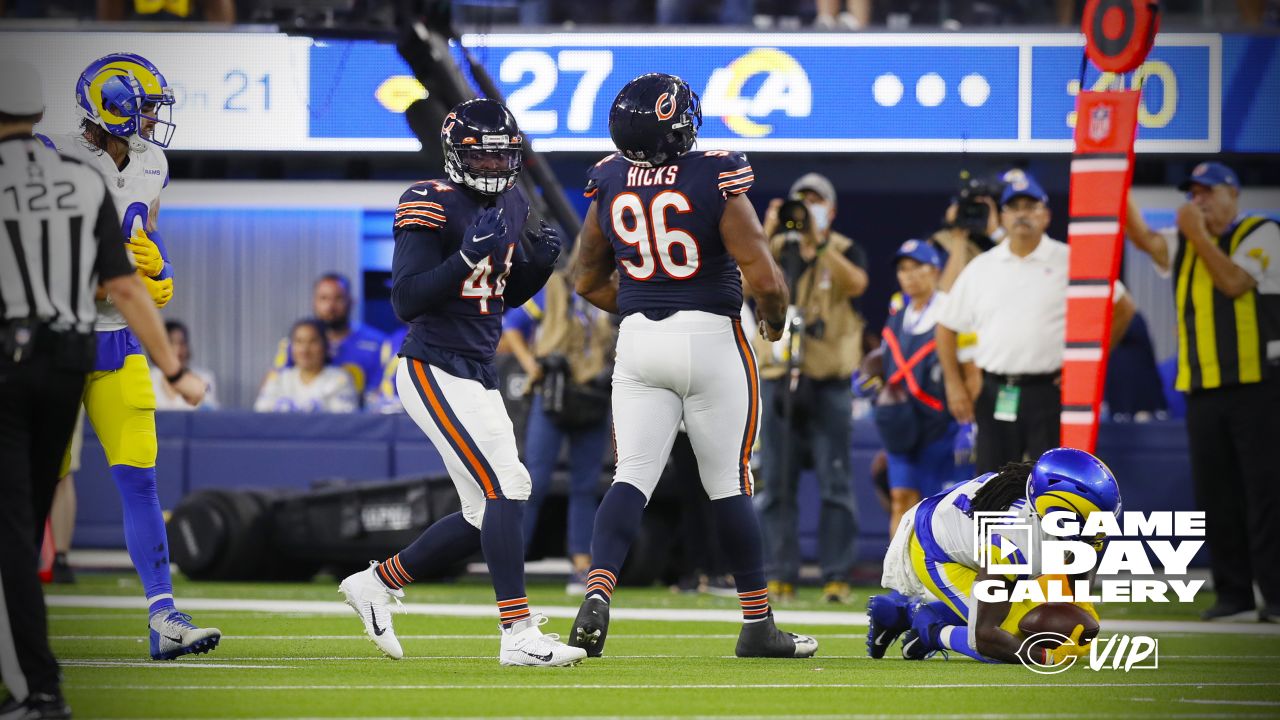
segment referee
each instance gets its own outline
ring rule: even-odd
[[[100,282],[159,367],[186,401],[196,405],[204,396],[203,383],[183,368],[167,339],[163,325],[121,242],[120,222],[100,174],[88,167],[46,148],[32,133],[44,110],[41,80],[33,67],[24,62],[4,58],[0,78],[0,469],[0,676],[11,697],[0,707],[0,718],[70,718],[70,710],[61,697],[58,667],[48,644],[44,600],[37,573],[38,548],[61,462],[70,438],[87,373],[94,367],[95,294]]]
[[[1152,232],[1130,198],[1126,229],[1131,242],[1150,256],[1161,273],[1173,278],[1178,339],[1176,389],[1187,394],[1187,426],[1193,483],[1198,506],[1205,511],[1206,531],[1216,603],[1201,616],[1206,620],[1255,618],[1280,623],[1280,487],[1280,456],[1275,445],[1280,436],[1280,224],[1265,215],[1242,213],[1239,207],[1240,184],[1235,173],[1222,163],[1209,162],[1198,164],[1180,187],[1187,199],[1176,213],[1176,228]],[[1265,603],[1258,612],[1253,587],[1256,581]]]

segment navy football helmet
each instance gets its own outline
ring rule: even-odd
[[[614,144],[626,159],[635,164],[645,166],[659,166],[671,161],[689,151],[695,143],[702,119],[699,97],[684,80],[676,76],[662,73],[650,73],[636,78],[625,85],[614,100],[609,114],[609,129]]]
[[[521,170],[524,139],[512,114],[502,103],[486,98],[477,98],[460,103],[446,116],[441,131],[445,171],[451,180],[486,195],[497,195],[511,188]]]

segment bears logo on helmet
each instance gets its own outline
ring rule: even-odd
[[[650,167],[662,165],[675,159],[692,149],[702,122],[699,97],[684,80],[676,76],[662,73],[650,73],[633,79],[620,90],[611,107],[609,118],[610,134],[616,147],[626,159],[635,164]]]
[[[175,102],[174,93],[156,66],[141,56],[130,53],[113,53],[92,62],[81,74],[76,85],[76,103],[87,119],[114,136],[129,140],[131,150],[142,153],[147,147],[142,140],[167,149],[177,127],[172,121],[172,109]]]
[[[507,108],[499,102],[484,97],[459,103],[446,117],[441,132],[445,171],[451,180],[486,195],[496,195],[512,188],[522,168],[523,137],[513,116]]]

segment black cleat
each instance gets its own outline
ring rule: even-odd
[[[7,720],[64,720],[72,717],[70,708],[59,694],[33,693],[20,703],[11,698],[0,706],[0,719]]]
[[[601,657],[608,631],[609,617],[609,604],[596,597],[588,597],[583,603],[574,621],[568,642],[569,646],[585,649],[588,657]]]
[[[818,644],[813,638],[783,631],[777,628],[771,613],[764,620],[743,625],[737,643],[735,653],[738,657],[751,658],[805,658],[813,656],[817,650]]]

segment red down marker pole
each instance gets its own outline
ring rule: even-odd
[[[1066,339],[1062,380],[1061,445],[1093,452],[1096,448],[1099,414],[1105,381],[1112,316],[1112,286],[1118,275],[1123,248],[1123,221],[1133,168],[1140,90],[1085,91],[1083,79],[1076,106],[1075,148],[1071,166],[1068,239],[1071,249],[1066,315]],[[1083,19],[1087,58],[1105,72],[1120,74],[1134,70],[1146,59],[1158,26],[1158,4],[1141,0],[1089,0]]]

